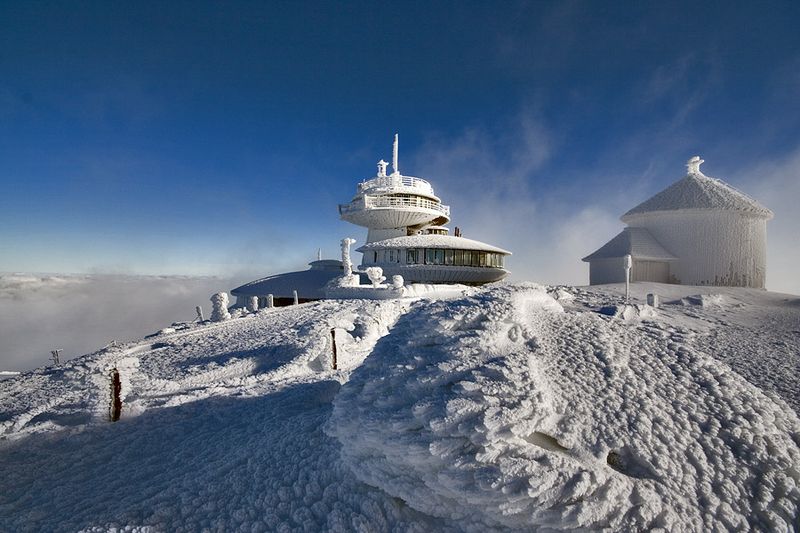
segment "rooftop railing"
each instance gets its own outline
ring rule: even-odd
[[[415,207],[429,209],[443,214],[449,217],[450,211],[450,207],[425,198],[412,196],[365,196],[347,204],[339,204],[339,213],[344,214],[352,212],[375,208],[398,207]]]
[[[373,178],[360,183],[358,186],[360,192],[375,188],[383,188],[402,187],[419,189],[429,194],[434,195],[433,188],[429,182],[423,179],[409,176],[397,175],[399,176],[385,176]]]

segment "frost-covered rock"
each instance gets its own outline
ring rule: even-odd
[[[254,296],[253,296],[247,298],[246,308],[248,312],[253,313],[258,311],[258,297]]]
[[[400,275],[393,275],[392,278],[392,287],[396,289],[401,289],[404,285],[404,278]]]
[[[374,288],[377,288],[387,278],[383,274],[383,269],[380,267],[366,267],[366,273],[368,277]]]
[[[651,323],[609,320],[594,313],[567,313],[539,287],[496,287],[460,301],[423,303],[401,318],[339,392],[326,431],[342,442],[342,458],[359,479],[407,502],[414,509],[455,522],[463,530],[512,529],[643,531],[661,528],[670,531],[753,530],[787,531],[796,528],[800,509],[800,419],[785,405],[745,381],[725,365],[692,347],[684,331]]]
[[[231,316],[228,310],[228,294],[225,292],[220,292],[213,295],[210,299],[212,303],[212,310],[210,320],[216,322],[227,320],[231,319]]]
[[[603,307],[598,311],[602,314],[625,320],[631,320],[643,318],[653,318],[659,315],[654,307],[647,305],[640,305],[622,304],[620,305],[612,305]]]

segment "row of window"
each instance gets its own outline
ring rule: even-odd
[[[415,248],[413,249],[391,249],[374,251],[371,258],[373,263],[401,263],[404,258],[406,264],[418,264],[441,265],[486,267],[493,267],[502,268],[504,264],[504,255],[499,253],[468,250],[438,249],[428,248]]]

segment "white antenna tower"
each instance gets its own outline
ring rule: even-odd
[[[322,260],[322,253],[321,248],[318,248],[317,255],[317,261]]]
[[[393,170],[393,174],[399,174],[398,155],[398,134],[395,134],[394,138],[393,147],[393,160],[392,164]]]

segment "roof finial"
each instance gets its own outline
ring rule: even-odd
[[[382,159],[377,163],[378,167],[378,177],[386,177],[386,169],[388,165],[388,163]]]
[[[701,156],[694,156],[687,161],[687,169],[689,174],[703,174],[699,169],[700,165],[705,161],[699,157]]]
[[[393,175],[398,174],[399,176],[398,155],[398,134],[395,134],[394,138],[393,147],[393,162],[392,160]]]

